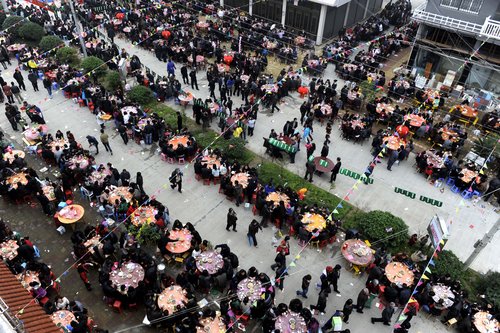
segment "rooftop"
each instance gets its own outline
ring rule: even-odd
[[[0,262],[0,297],[5,302],[9,309],[10,314],[20,320],[24,326],[24,332],[43,333],[60,333],[59,329],[50,318],[43,310],[39,304],[35,301],[31,295],[22,285],[3,262]],[[22,308],[23,310],[21,314],[17,315]]]

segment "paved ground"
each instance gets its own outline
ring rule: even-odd
[[[185,169],[184,193],[180,194],[162,186],[175,166],[162,162],[156,152],[157,144],[143,148],[131,142],[127,147],[112,128],[107,128],[115,155],[111,156],[102,151],[95,159],[100,163],[112,162],[118,169],[126,168],[133,174],[138,171],[143,172],[146,192],[156,196],[169,207],[172,217],[195,224],[202,237],[210,239],[214,244],[227,243],[239,257],[241,267],[248,268],[252,265],[269,274],[273,273],[269,267],[274,257],[274,250],[271,245],[272,229],[267,229],[257,235],[261,245],[257,250],[248,246],[244,232],[252,218],[251,212],[242,208],[237,208],[218,193],[216,186],[203,186],[194,179],[192,168]],[[443,193],[425,182],[424,178],[411,168],[415,160],[411,156],[408,161],[390,172],[385,169],[385,162],[374,171],[375,183],[368,187],[361,186],[351,197],[351,203],[365,210],[384,209],[400,216],[408,223],[413,231],[423,234],[428,222],[436,212],[446,219],[454,220],[450,241],[447,246],[464,260],[472,250],[472,244],[488,230],[497,217],[489,204],[473,205],[469,202],[456,213],[460,197],[447,190]],[[40,207],[10,206],[1,200],[0,211],[10,222],[15,229],[31,236],[41,250],[44,261],[50,264],[58,275],[71,265],[71,245],[68,234],[58,235],[51,220],[42,216]],[[30,88],[25,96],[31,102],[41,106],[51,133],[58,129],[72,131],[80,142],[86,145],[86,134],[97,135],[98,126],[94,116],[86,108],[82,108],[57,93],[53,99],[47,99],[44,91],[35,94]],[[150,331],[143,327],[131,330],[130,326],[141,324],[144,313],[142,309],[122,315],[112,313],[100,300],[102,296],[95,275],[91,277],[95,287],[91,293],[86,291],[73,269],[66,275],[62,276],[63,295],[83,301],[90,309],[99,324],[114,331],[141,332]],[[287,302],[293,297],[303,275],[311,273],[315,282],[326,265],[345,264],[335,246],[319,253],[312,249],[306,249],[286,279],[284,292],[277,295],[277,302]],[[255,135],[247,146],[258,154],[264,155],[261,137],[267,137],[271,127],[279,131],[286,121],[299,116],[298,107],[302,101],[295,95],[280,106],[282,111],[271,116],[266,110],[259,115]],[[363,171],[370,158],[368,143],[357,145],[340,140],[339,131],[335,128],[329,158],[342,157],[345,168],[359,172]],[[343,269],[340,284],[341,295],[331,295],[328,302],[327,315],[342,307],[347,298],[355,298],[365,281],[364,277],[356,277]],[[349,325],[343,325],[353,332],[390,332],[389,328],[381,325],[371,326],[369,316],[380,316],[380,309],[374,307],[363,315],[353,314]],[[166,73],[166,64],[158,62],[151,52],[134,47],[122,40],[117,43],[130,53],[139,55],[142,61],[158,73]],[[498,251],[498,235],[482,256],[477,259],[472,267],[481,271],[500,267],[500,258],[487,255],[492,251]],[[335,188],[330,188],[326,175],[321,178],[315,177],[315,184],[342,197],[355,182],[351,179],[339,175]],[[411,200],[394,193],[394,185],[444,202],[441,208],[434,207],[416,200]],[[440,322],[418,317],[413,320],[413,332],[436,332],[445,330]],[[239,219],[238,233],[224,231],[225,215],[230,206],[236,209]],[[22,147],[20,134],[12,131],[5,117],[0,115],[0,125],[18,147]],[[296,164],[283,163],[286,168],[298,174],[304,174],[305,152],[297,154]],[[200,72],[198,76],[201,90],[198,96],[205,98],[207,94],[205,75]],[[324,136],[324,127],[316,125],[314,136],[317,143],[321,143]],[[87,210],[86,223],[92,223],[96,217],[94,209],[84,204]],[[28,156],[30,164],[38,170],[45,166],[38,160]],[[317,293],[313,288],[305,305],[314,304],[317,299]],[[7,82],[11,81],[13,66],[1,75]],[[336,77],[330,65],[324,76],[331,79]],[[298,253],[299,249],[296,243],[292,242],[291,255]],[[327,321],[327,316],[318,316],[321,322]],[[189,107],[186,114],[191,115]]]
[[[454,251],[464,261],[472,251],[474,242],[484,234],[494,223],[498,217],[492,205],[482,202],[474,204],[469,201],[460,206],[460,197],[447,189],[443,192],[426,182],[425,178],[416,172],[413,166],[415,162],[413,154],[408,160],[399,166],[394,166],[392,172],[386,170],[386,160],[376,168],[374,173],[375,183],[367,188],[361,187],[350,196],[351,203],[366,211],[378,209],[387,210],[401,217],[410,227],[411,231],[422,235],[426,233],[426,228],[433,215],[437,214],[447,221],[452,221],[450,240],[446,248]],[[292,97],[285,98],[279,113],[270,114],[269,110],[260,111],[254,135],[249,141],[248,147],[259,155],[264,156],[263,137],[267,137],[272,128],[279,132],[287,120],[291,120],[295,117],[300,118],[299,107],[303,101],[296,93]],[[340,131],[335,126],[331,136],[330,159],[341,157],[345,168],[362,173],[370,160],[370,140],[361,145],[345,141],[340,138]],[[132,46],[123,39],[115,39],[118,45],[131,54],[139,56],[143,63],[157,73],[166,73],[166,64],[158,61],[150,51]],[[324,188],[339,196],[344,196],[354,183],[352,179],[340,175],[333,189],[326,174],[321,177],[315,177],[315,184]],[[491,258],[484,250],[482,255],[477,258],[472,267],[483,272],[500,267],[500,258]],[[287,162],[283,164],[287,169],[301,175],[305,174],[305,151],[297,153],[295,165]],[[205,74],[200,71],[198,77],[200,91],[193,91],[196,97],[208,98],[208,88]],[[325,134],[325,127],[315,123],[313,136],[319,153]],[[417,194],[416,200],[411,200],[394,192],[394,187],[399,187]],[[333,66],[329,64],[323,78],[339,79],[339,90],[344,81],[337,77]],[[440,208],[427,204],[419,200],[420,195],[444,202]],[[489,246],[491,250],[495,249],[495,241],[500,239],[498,234]],[[189,105],[185,112],[189,116],[193,115]],[[241,101],[236,96],[233,100],[237,107]],[[307,81],[309,77],[302,77]],[[190,86],[185,89],[191,91]],[[176,107],[172,101],[171,106]]]
[[[267,229],[257,235],[261,245],[258,249],[249,247],[244,232],[252,218],[251,212],[242,208],[237,208],[218,193],[216,186],[203,186],[194,179],[191,167],[185,170],[185,190],[183,194],[163,188],[168,176],[175,166],[162,162],[156,152],[156,145],[143,149],[132,142],[126,147],[113,129],[108,128],[114,155],[107,155],[105,151],[95,157],[98,163],[112,162],[118,169],[126,168],[133,173],[141,171],[145,180],[145,188],[148,193],[156,194],[159,200],[169,207],[172,217],[185,222],[192,221],[202,236],[211,240],[214,244],[227,243],[239,257],[241,267],[248,268],[252,265],[265,272],[272,274],[270,267],[274,256],[274,249],[271,245],[272,229]],[[44,217],[39,206],[32,208],[25,206],[11,206],[0,200],[1,213],[10,221],[13,228],[31,236],[34,242],[39,245],[44,260],[50,264],[57,275],[62,274],[72,263],[69,234],[59,236],[53,226],[53,221]],[[70,100],[57,93],[53,99],[47,99],[44,91],[36,93],[30,90],[24,95],[30,102],[39,105],[43,111],[50,131],[54,132],[58,129],[72,131],[80,142],[86,145],[84,138],[87,134],[97,134],[97,124],[94,116],[85,108],[80,108]],[[102,296],[94,275],[92,279],[95,289],[90,293],[86,291],[74,270],[69,270],[69,273],[61,277],[63,294],[71,298],[82,300],[90,309],[99,324],[114,331],[121,329],[128,332],[145,332],[145,328],[130,329],[130,325],[139,325],[144,313],[141,308],[137,313],[128,313],[122,316],[112,313],[100,300]],[[313,249],[306,249],[286,280],[284,292],[277,295],[277,302],[287,302],[294,297],[302,276],[310,272],[315,282],[326,265],[346,264],[335,250],[328,248],[322,254]],[[341,295],[331,295],[328,302],[327,315],[342,307],[347,298],[355,298],[365,281],[363,277],[357,278],[343,269],[340,285]],[[362,315],[354,314],[349,325],[344,325],[355,333],[373,329],[368,317],[380,315],[381,309],[375,307]],[[229,207],[235,208],[239,217],[239,233],[227,232],[223,229],[225,224],[225,215]],[[438,331],[442,329],[441,323],[416,318],[414,322],[415,332]],[[22,147],[20,133],[12,131],[5,117],[0,117],[0,125],[18,148]],[[262,113],[255,138],[266,135],[272,123],[261,121],[268,116]],[[92,224],[95,219],[95,210],[84,203],[87,211],[85,221]],[[340,193],[351,184],[351,180],[341,178],[338,185]],[[307,305],[316,303],[317,293],[313,288],[310,292],[310,298],[303,303]],[[45,165],[31,157],[27,157],[35,169],[39,170]],[[259,142],[251,142],[249,146],[257,152],[262,152]],[[390,328],[383,326],[374,326],[374,332],[388,332]],[[3,73],[3,77],[8,81],[11,77],[13,67]],[[291,255],[298,253],[299,249],[296,243],[292,242]],[[285,119],[285,114],[277,114],[271,120]],[[318,316],[321,322],[327,320],[326,316]],[[300,170],[303,163],[299,160],[296,165]],[[154,60],[148,61],[145,57],[143,61],[153,64]],[[369,190],[362,189],[363,196]],[[374,185],[369,191],[376,191]],[[353,197],[353,204],[359,202]],[[49,175],[52,170],[43,175]]]

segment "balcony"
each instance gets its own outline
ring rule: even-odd
[[[473,35],[482,39],[490,40],[491,42],[500,41],[500,21],[492,20],[489,16],[482,25],[445,16],[429,12],[425,10],[427,4],[424,3],[415,9],[412,16],[416,21],[460,33],[471,35]]]

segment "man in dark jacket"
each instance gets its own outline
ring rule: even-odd
[[[252,246],[252,242],[257,249],[258,247],[258,242],[257,244],[256,234],[258,233],[259,229],[262,230],[262,228],[258,222],[254,219],[250,224],[248,230],[247,236],[249,241],[250,246]]]
[[[279,252],[278,253],[275,258],[275,263],[271,265],[271,269],[274,270],[279,269],[285,266],[286,266],[286,258],[285,251],[284,249]]]
[[[306,163],[306,173],[304,177],[304,179],[307,179],[309,175],[309,182],[312,182],[312,180],[316,167],[314,161],[314,160],[311,155],[311,157]]]
[[[90,147],[94,146],[96,149],[96,155],[99,154],[99,149],[98,147],[99,143],[96,138],[90,135],[87,135],[86,138],[89,144],[89,148]]]
[[[14,73],[13,76],[14,78],[17,82],[19,86],[22,90],[26,91],[26,88],[24,83],[24,79],[22,74],[19,69],[16,68]]]
[[[28,79],[31,83],[33,87],[34,91],[39,91],[38,86],[38,78],[36,74],[32,71],[30,71],[30,73],[28,75]]]
[[[341,158],[339,157],[337,157],[337,162],[333,168],[331,172],[330,184],[331,183],[336,181],[336,177],[340,170],[341,166]]]
[[[396,303],[392,302],[382,311],[382,317],[378,318],[376,318],[372,317],[371,320],[372,324],[376,323],[377,322],[383,322],[385,326],[390,326],[390,322],[393,315],[395,311],[395,304]]]

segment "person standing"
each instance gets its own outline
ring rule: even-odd
[[[112,150],[109,144],[109,136],[104,131],[104,129],[101,129],[100,139],[107,152],[108,150],[112,156],[113,154]]]
[[[372,174],[376,165],[376,164],[375,160],[374,160],[370,162],[370,163],[366,169],[364,173],[364,174],[366,178],[364,181],[364,184],[366,185],[370,184],[369,183],[370,178],[369,178]]]
[[[237,232],[236,228],[237,216],[235,212],[232,208],[229,208],[228,214],[227,215],[227,219],[226,230],[230,232],[230,228],[233,228],[233,231]]]
[[[145,144],[149,145],[152,144],[152,140],[153,136],[154,128],[150,121],[148,119],[144,128],[143,133],[144,131],[144,138]]]
[[[99,151],[98,144],[99,144],[96,138],[90,135],[87,135],[86,138],[89,144],[89,150],[93,145],[96,149],[96,155],[100,154],[99,153]]]
[[[357,300],[357,302],[355,306],[358,313],[363,313],[363,309],[366,302],[368,301],[369,297],[369,291],[367,288],[363,288],[358,295]]]
[[[8,103],[14,104],[15,102],[11,86],[4,82],[2,88],[3,91],[5,96],[7,97],[8,101]]]
[[[302,296],[302,297],[307,299],[308,298],[307,295],[312,277],[311,276],[309,273],[302,278],[301,290],[297,290],[296,292],[297,296]]]
[[[282,292],[284,288],[284,280],[286,275],[288,275],[287,268],[285,265],[280,267],[276,270],[275,281],[276,285]]]
[[[191,81],[191,85],[192,89],[195,89],[196,86],[196,90],[199,90],[197,82],[196,71],[194,68],[189,74]]]
[[[28,79],[31,83],[35,92],[38,91],[39,91],[38,84],[38,78],[34,71],[30,71],[30,73],[28,75]]]
[[[136,183],[139,188],[141,192],[141,193],[145,193],[143,187],[143,178],[141,172],[137,172],[136,177]]]
[[[310,308],[314,315],[314,311],[316,310],[319,311],[322,316],[323,314],[324,316],[327,303],[327,301],[328,291],[324,290],[322,290],[319,294],[318,299],[316,305],[310,305]]]
[[[182,178],[183,174],[179,168],[176,168],[172,173],[169,179],[171,184],[171,188],[174,189],[177,187],[178,187],[178,192],[181,193],[182,193]]]
[[[347,325],[348,323],[349,317],[352,312],[354,307],[352,299],[348,299],[345,303],[342,311],[344,316],[343,315],[343,320]]]
[[[248,120],[247,124],[248,132],[248,136],[253,136],[254,132],[255,124],[256,124],[256,120],[252,117],[251,116]]]
[[[120,124],[118,128],[118,131],[121,137],[125,144],[126,146],[129,140],[128,137],[127,130],[126,126],[124,124]]]
[[[262,228],[258,222],[254,219],[253,219],[251,223],[249,225],[247,236],[248,237],[249,245],[252,246],[252,245],[258,248],[258,242],[257,244],[256,234],[258,233],[259,229],[262,230]]]
[[[18,68],[16,68],[14,73],[13,76],[16,81],[17,82],[19,87],[23,90],[26,91],[26,88],[24,83],[24,79],[22,74]]]
[[[167,64],[167,72],[169,76],[175,76],[175,71],[176,67],[172,59],[169,59],[168,63]]]
[[[314,160],[311,156],[306,163],[306,173],[304,177],[304,179],[307,179],[309,175],[309,182],[310,182],[314,181],[312,180],[315,170],[316,172],[316,167],[314,161]]]
[[[189,85],[189,79],[187,67],[185,64],[180,68],[182,79],[183,79],[183,83]]]
[[[332,285],[335,292],[339,294],[340,294],[339,290],[338,289],[338,281],[340,277],[340,273],[341,267],[338,263],[334,268],[332,273],[329,275],[329,279]]]
[[[15,96],[18,103],[21,104],[23,103],[23,99],[21,95],[21,91],[19,87],[14,84],[14,82],[11,82],[11,90],[13,95]]]
[[[331,183],[336,181],[337,174],[339,173],[342,164],[341,162],[341,158],[339,157],[337,157],[337,162],[334,166],[334,167],[331,172],[330,184]]]
[[[49,98],[52,98],[52,83],[50,79],[46,76],[45,76],[42,82],[44,87],[48,92],[49,96]]]
[[[391,319],[395,311],[395,304],[396,303],[392,302],[388,305],[390,306],[385,307],[383,311],[382,312],[382,316],[379,318],[372,317],[371,319],[371,323],[373,324],[377,322],[383,322],[384,325],[389,326],[390,326]]]
[[[273,264],[270,266],[273,271],[277,271],[276,270],[281,268],[284,266],[286,266],[286,257],[285,252],[284,250],[280,250],[277,254],[274,260],[274,264]]]
[[[16,107],[9,104],[6,104],[5,110],[5,114],[14,131],[18,131],[18,124],[21,116],[19,111],[16,108]]]
[[[387,170],[392,171],[391,169],[393,164],[397,161],[399,155],[399,151],[397,150],[391,150],[389,154],[389,157],[387,166]]]

